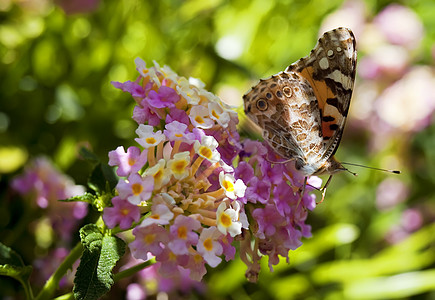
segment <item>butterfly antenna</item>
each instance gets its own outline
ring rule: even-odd
[[[401,174],[401,171],[397,170],[382,169],[382,168],[371,167],[363,165],[353,163],[349,163],[343,162],[341,164],[349,165],[359,167],[370,169],[376,170],[380,171],[385,172],[396,174]],[[355,175],[357,174],[353,173],[346,169],[346,170]]]
[[[343,168],[344,170],[355,176],[358,176],[358,174],[353,172],[346,168]]]

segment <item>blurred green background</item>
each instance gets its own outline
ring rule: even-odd
[[[85,144],[106,162],[108,152],[120,145],[126,147],[132,144],[136,125],[131,118],[134,101],[111,86],[110,81],[135,80],[137,75],[133,60],[139,56],[152,66],[152,61],[168,65],[181,76],[201,78],[208,89],[233,105],[241,105],[242,96],[255,81],[278,72],[299,58],[308,54],[323,31],[340,26],[349,26],[356,34],[359,53],[357,80],[346,131],[337,154],[339,160],[384,168],[401,169],[401,176],[364,169],[349,168],[360,175],[342,174],[335,176],[327,192],[326,200],[310,214],[308,223],[313,226],[313,238],[304,241],[304,245],[290,255],[290,264],[283,262],[270,274],[265,260],[258,284],[248,284],[244,278],[245,266],[238,260],[208,272],[206,298],[253,299],[435,299],[435,196],[435,126],[433,120],[435,105],[435,1],[331,1],[194,0],[190,1],[172,0],[151,1],[45,0],[1,0],[0,5],[0,197],[0,227],[12,231],[21,215],[10,212],[14,204],[8,201],[8,184],[30,158],[43,154],[51,158],[61,170],[73,177],[78,184],[86,184],[89,166],[77,157],[77,149]],[[240,114],[240,130],[247,136],[251,131]]]

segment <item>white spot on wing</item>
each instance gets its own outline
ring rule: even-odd
[[[327,76],[329,78],[341,84],[346,90],[350,90],[352,87],[353,82],[352,81],[349,77],[345,75],[339,70],[335,70]]]
[[[329,68],[329,63],[327,58],[325,57],[321,58],[319,61],[319,65],[321,69],[325,70]]]

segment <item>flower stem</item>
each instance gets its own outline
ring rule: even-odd
[[[195,174],[202,162],[203,162],[204,158],[200,156],[198,156],[198,157],[192,165],[191,168],[191,176],[195,176]]]
[[[155,153],[155,146],[148,148],[148,150],[147,157],[149,165],[149,167],[151,167],[155,165],[156,164]]]
[[[113,277],[115,282],[119,281],[119,280],[130,276],[147,267],[155,263],[154,262],[152,259],[134,266],[128,269],[126,269],[113,275],[115,276]]]
[[[53,295],[59,284],[59,282],[69,269],[71,269],[74,262],[79,258],[83,251],[82,244],[79,242],[71,251],[58,268],[51,276],[46,282],[44,286],[36,298],[38,300],[48,299],[52,299]]]

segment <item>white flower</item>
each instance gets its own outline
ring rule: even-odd
[[[222,170],[219,175],[219,181],[221,186],[225,191],[226,196],[231,199],[235,199],[238,197],[243,197],[245,193],[245,191],[247,187],[241,179],[235,180],[234,176],[230,174],[226,174]]]
[[[209,111],[206,107],[199,105],[197,106],[193,106],[190,111],[189,116],[191,122],[194,126],[199,128],[208,129],[214,126],[214,122],[210,117]]]
[[[158,145],[161,142],[166,140],[166,136],[159,130],[155,133],[153,126],[148,125],[140,124],[136,131],[135,131],[139,138],[135,138],[135,141],[145,148],[147,149],[154,146]]]
[[[223,201],[219,206],[216,213],[217,221],[217,227],[220,232],[225,235],[228,233],[233,237],[237,235],[241,234],[242,223],[239,220],[239,214],[238,210],[231,208],[226,209],[226,205]]]
[[[188,77],[190,78],[188,80],[190,84],[200,89],[203,89],[205,87],[205,83],[200,80],[200,79],[192,77]]]
[[[136,66],[137,71],[145,78],[148,77],[158,85],[156,86],[160,86],[161,84],[159,79],[156,73],[155,68],[149,68],[149,70],[146,66],[146,63],[141,58],[137,57],[134,61]]]
[[[197,105],[199,103],[200,99],[198,92],[196,88],[190,84],[186,78],[183,77],[178,80],[178,84],[176,88],[179,95],[183,97],[188,103],[189,104],[193,105]]]
[[[212,267],[216,267],[222,260],[219,256],[223,253],[223,248],[220,242],[217,240],[221,234],[214,226],[213,226],[208,228],[204,228],[201,233],[199,239],[197,246],[197,250],[202,256],[207,263]]]
[[[190,163],[190,154],[189,150],[184,152],[178,153],[174,155],[173,159],[169,160],[167,164],[168,168],[175,178],[179,180],[183,179],[189,175],[189,169],[188,167]]]
[[[137,71],[144,77],[147,77],[148,75],[148,67],[147,69],[145,61],[140,58],[141,57],[136,57],[134,61],[136,66]]]
[[[165,204],[156,204],[158,205],[153,205],[151,209],[152,210],[152,214],[143,220],[140,226],[145,227],[152,224],[164,225],[169,224],[170,220],[172,220],[172,219],[174,215],[170,210]]]
[[[153,176],[154,180],[154,188],[157,189],[161,188],[161,187],[169,182],[170,178],[170,170],[165,168],[166,161],[164,159],[160,159],[157,164],[152,167],[145,170],[144,175],[148,175]]]
[[[194,146],[195,152],[200,156],[208,160],[213,163],[220,161],[220,154],[216,149],[219,145],[215,138],[211,136],[203,136],[201,142],[201,144],[199,141],[195,141]]]
[[[219,103],[215,102],[212,102],[208,104],[208,106],[210,118],[214,120],[223,127],[226,128],[228,125],[229,120],[230,122],[230,117],[228,113]]]

